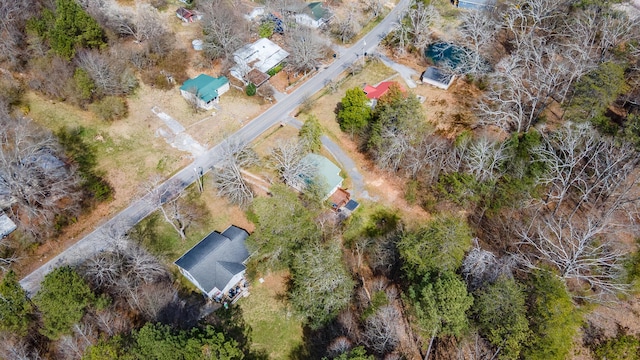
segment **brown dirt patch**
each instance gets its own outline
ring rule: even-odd
[[[289,274],[285,272],[281,272],[277,273],[268,273],[263,276],[264,281],[261,285],[269,288],[273,292],[277,294],[284,294],[286,289],[285,288],[286,282]]]
[[[456,79],[452,85],[448,90],[443,90],[427,84],[422,84],[420,80],[421,74],[429,65],[423,56],[419,54],[407,54],[403,56],[397,56],[393,54],[388,50],[382,50],[386,55],[395,62],[411,68],[419,74],[411,79],[418,84],[416,88],[409,89],[403,79],[397,75],[392,79],[399,82],[408,89],[415,94],[424,98],[425,100],[423,104],[427,121],[435,126],[436,131],[449,138],[454,137],[462,131],[469,128],[476,121],[475,117],[469,110],[474,100],[480,95],[480,91],[473,85],[466,82],[460,78]]]
[[[293,89],[288,87],[300,80],[303,74],[296,74],[284,69],[278,73],[270,78],[268,82],[278,91],[284,93],[292,90]]]
[[[640,334],[640,300],[636,297],[632,299],[614,304],[597,306],[586,318],[596,326],[604,330],[605,337],[612,337],[616,336],[619,327],[626,330],[629,335],[636,335]]]

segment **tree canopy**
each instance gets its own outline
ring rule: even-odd
[[[52,272],[46,275],[40,289],[33,300],[40,311],[43,323],[42,334],[52,339],[56,339],[61,335],[70,331],[73,324],[77,323],[81,320],[85,313],[86,308],[92,304],[95,298],[93,293],[86,282],[75,270],[68,266],[64,266],[53,270]]]
[[[367,355],[366,351],[365,351],[364,347],[360,346],[355,348],[354,348],[347,352],[341,354],[337,357],[333,358],[335,360],[373,360],[376,358],[372,355]]]
[[[215,331],[210,325],[203,328],[194,328],[188,331],[174,331],[167,325],[148,323],[134,335],[136,341],[135,352],[138,359],[145,360],[207,359],[230,360],[238,360],[243,359],[244,355],[237,345],[235,340],[227,339],[223,333]]]
[[[438,215],[424,227],[416,231],[410,231],[404,234],[398,244],[400,254],[404,262],[403,267],[405,275],[410,279],[420,279],[431,272],[454,271],[461,266],[465,251],[471,247],[471,231],[466,222],[462,219],[449,215]]]
[[[502,277],[494,283],[479,291],[475,297],[474,307],[476,318],[481,330],[490,342],[500,349],[500,358],[507,359],[517,359],[525,343],[529,338],[530,332],[526,315],[527,311],[525,307],[525,296],[521,286],[514,279]]]
[[[421,284],[409,288],[409,298],[413,306],[417,320],[419,331],[425,338],[446,335],[459,337],[468,326],[467,312],[473,304],[473,298],[467,291],[466,284],[454,273],[449,270],[440,274],[433,282],[426,276]]]
[[[633,360],[638,359],[638,355],[640,351],[640,339],[632,335],[619,335],[614,338],[608,339],[595,347],[594,352],[596,357],[600,359],[615,360]]]
[[[367,132],[365,141],[368,151],[382,169],[397,171],[410,149],[418,145],[428,134],[429,127],[425,120],[425,114],[422,106],[415,94],[405,92],[396,84],[390,86],[388,91],[377,102],[372,120]]]
[[[574,85],[573,96],[567,110],[567,116],[570,120],[579,121],[591,121],[602,130],[609,133],[615,133],[616,128],[605,115],[606,109],[622,94],[629,90],[625,80],[625,66],[614,62],[603,62],[596,69],[585,75]]]
[[[6,273],[0,284],[0,329],[8,331],[22,336],[26,335],[33,315],[33,307],[27,296],[26,292],[20,285],[16,274],[12,270]]]
[[[353,134],[365,128],[369,123],[372,117],[372,113],[368,98],[361,88],[356,87],[347,90],[345,96],[342,98],[340,108],[337,115],[341,130]]]
[[[536,271],[532,276],[529,300],[529,307],[530,325],[533,335],[524,352],[526,359],[556,359],[560,360],[567,358],[574,338],[581,323],[581,313],[575,307],[563,281],[552,273],[545,271]]]
[[[311,114],[304,123],[299,132],[299,137],[302,144],[308,151],[316,153],[320,151],[322,144],[321,139],[323,132],[322,127],[317,117]]]
[[[253,251],[257,251],[255,257],[258,261],[267,260],[273,265],[280,266],[288,264],[292,257],[294,251],[319,237],[319,230],[313,219],[315,214],[305,206],[296,193],[285,185],[273,185],[270,189],[272,196],[257,198],[252,205],[251,214],[257,223],[256,230],[249,239],[249,245]]]
[[[229,338],[209,325],[202,327],[196,327],[189,330],[175,330],[168,325],[148,323],[127,337],[115,336],[107,340],[101,340],[87,349],[83,356],[83,360],[188,360],[205,359],[228,360],[242,360],[245,356],[235,340]]]
[[[318,243],[307,244],[294,255],[291,269],[293,278],[290,296],[290,300],[299,313],[309,320],[309,324],[312,329],[317,329],[337,316],[340,310],[344,309],[350,302],[353,289],[355,285],[343,263],[341,250],[337,242],[326,245]]]
[[[97,21],[84,11],[80,5],[74,0],[56,0],[55,7],[55,11],[44,9],[41,19],[35,19],[30,22],[30,27],[36,31],[40,37],[48,40],[52,50],[60,56],[68,60],[72,59],[76,52],[77,48],[99,48],[105,44],[104,37],[104,33]]]

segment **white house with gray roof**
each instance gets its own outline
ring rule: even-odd
[[[231,225],[221,233],[214,231],[208,235],[175,262],[182,274],[208,297],[213,299],[222,295],[229,294],[229,290],[235,288],[238,283],[243,280],[246,269],[245,263],[249,257],[245,242],[249,235],[244,229]]]

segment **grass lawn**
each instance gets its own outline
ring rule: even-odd
[[[195,219],[186,231],[186,239],[182,240],[174,229],[167,223],[159,210],[150,215],[133,228],[137,240],[150,252],[164,260],[167,265],[171,264],[208,234],[213,231],[223,232],[228,226],[233,225],[243,228],[250,232],[253,232],[253,224],[248,221],[240,208],[229,204],[226,199],[217,196],[217,192],[213,185],[211,173],[204,176],[204,192],[200,194],[195,185],[188,186],[185,196],[197,215]]]
[[[264,284],[255,281],[251,284],[249,297],[240,300],[237,304],[242,308],[245,321],[252,327],[252,346],[256,351],[268,353],[270,359],[289,359],[293,350],[302,345],[303,330],[301,321],[286,305],[283,295],[285,291],[286,272],[280,272],[264,276]]]
[[[126,205],[136,194],[138,190],[138,184],[144,181],[152,174],[161,173],[165,175],[171,174],[182,166],[187,159],[178,151],[172,148],[162,139],[155,136],[154,130],[149,128],[148,123],[134,121],[129,119],[124,119],[109,123],[96,119],[92,113],[62,102],[55,102],[47,100],[34,93],[26,93],[25,100],[29,105],[30,110],[27,116],[34,119],[37,123],[54,132],[64,127],[71,128],[83,127],[84,131],[81,135],[85,142],[95,149],[98,161],[98,170],[104,171],[106,180],[116,189],[114,197],[116,201],[116,208]]]
[[[362,72],[353,76],[347,75],[341,79],[336,91],[332,92],[327,88],[319,92],[313,99],[313,104],[310,108],[309,114],[315,115],[319,120],[327,136],[336,139],[338,134],[343,134],[336,119],[335,109],[344,96],[347,90],[356,87],[362,88],[365,84],[376,84],[392,76],[396,73],[379,61],[369,61]],[[306,119],[307,114],[298,117],[302,120]]]

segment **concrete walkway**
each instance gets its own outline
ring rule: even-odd
[[[185,128],[176,120],[167,114],[161,111],[160,107],[154,106],[151,111],[164,122],[164,123],[169,129],[169,131],[162,127],[158,128],[155,135],[165,138],[166,142],[173,147],[179,150],[191,153],[194,158],[201,156],[208,150],[185,132]]]
[[[418,86],[413,79],[412,76],[418,77],[420,74],[412,68],[406,66],[395,62],[383,54],[376,52],[376,56],[387,66],[391,68],[400,74],[400,76],[404,79],[407,84],[408,88],[415,88]]]

